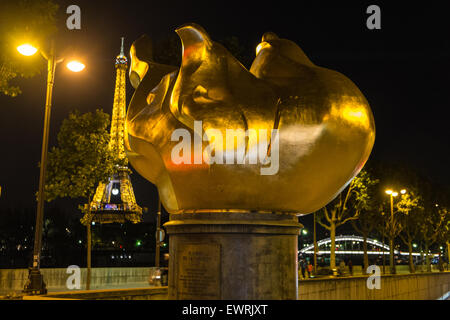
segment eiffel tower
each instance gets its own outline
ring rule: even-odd
[[[116,78],[110,135],[109,148],[116,154],[117,158],[116,170],[107,183],[100,182],[90,204],[85,206],[86,212],[81,222],[86,225],[92,222],[101,223],[123,223],[127,221],[134,223],[138,223],[142,221],[142,209],[136,202],[129,174],[131,171],[128,167],[128,161],[124,147],[124,134],[126,111],[126,71],[128,66],[126,57],[124,54],[124,38],[122,37],[122,41],[120,54],[116,58],[115,64],[116,72]]]

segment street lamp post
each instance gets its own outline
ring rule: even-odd
[[[157,218],[156,235],[156,239],[155,258],[155,266],[158,267],[160,266],[160,248],[161,244],[160,233],[161,227],[160,229],[161,223],[161,202],[159,198],[158,201],[158,205]]]
[[[47,160],[48,146],[48,140],[50,124],[50,120],[52,101],[52,96],[54,81],[56,65],[64,59],[56,60],[54,44],[52,40],[50,46],[50,51],[47,53],[41,50],[39,51],[47,62],[48,65],[46,98],[43,133],[40,168],[39,184],[37,204],[37,210],[34,242],[33,255],[33,261],[32,266],[29,272],[29,277],[23,291],[29,294],[45,294],[47,291],[43,277],[40,271],[40,264],[42,241],[42,233],[44,210],[44,191]],[[20,46],[17,48],[20,53],[28,56],[33,54],[39,50],[28,44]],[[85,65],[78,64],[82,71]]]
[[[307,236],[308,232],[307,229],[302,229],[301,232],[300,236],[301,246],[303,249],[305,246],[305,242],[304,237]]]
[[[390,219],[390,235],[389,239],[390,251],[390,273],[392,274],[396,274],[396,269],[394,259],[394,249],[395,251],[394,244],[394,197],[398,197],[398,192],[389,189],[385,191],[390,197],[390,208],[391,212]],[[407,190],[403,189],[399,192],[402,194],[405,194]]]
[[[314,212],[314,226],[313,233],[314,251],[314,274],[317,275],[317,255],[318,249],[316,235],[316,212]]]

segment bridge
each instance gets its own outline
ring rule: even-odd
[[[346,254],[357,255],[363,255],[364,251],[359,249],[360,245],[364,242],[364,238],[359,236],[349,235],[342,236],[336,236],[335,240],[336,244],[336,255],[342,255]],[[389,255],[389,246],[375,239],[367,238],[367,245],[372,246],[371,250],[367,251],[368,255]],[[317,254],[330,254],[331,250],[327,250],[328,244],[331,244],[331,238],[327,238],[321,240],[317,242],[318,250]],[[299,254],[314,254],[314,243],[305,247],[298,251]],[[393,250],[395,254],[399,254],[403,256],[407,256],[410,254],[407,252],[402,252],[397,250]],[[421,253],[413,252],[412,255],[418,257],[416,256],[421,256]],[[439,255],[437,254],[431,254],[431,256],[436,257]],[[352,250],[347,250],[349,246]],[[319,247],[325,247],[323,250]],[[354,247],[359,247],[355,250]]]

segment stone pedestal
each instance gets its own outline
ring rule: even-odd
[[[298,282],[297,241],[299,232],[302,225],[298,223],[298,218],[290,215],[253,212],[196,212],[170,215],[170,221],[164,225],[170,237],[169,284],[169,299],[192,300],[223,299],[298,299]]]

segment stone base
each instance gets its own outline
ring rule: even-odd
[[[170,237],[169,284],[169,299],[194,300],[220,299],[224,300],[243,299],[247,300],[258,299],[298,299],[298,282],[297,241],[301,225],[295,216],[282,214],[247,212],[217,212],[211,213],[197,212],[170,215],[170,221],[164,225]]]

